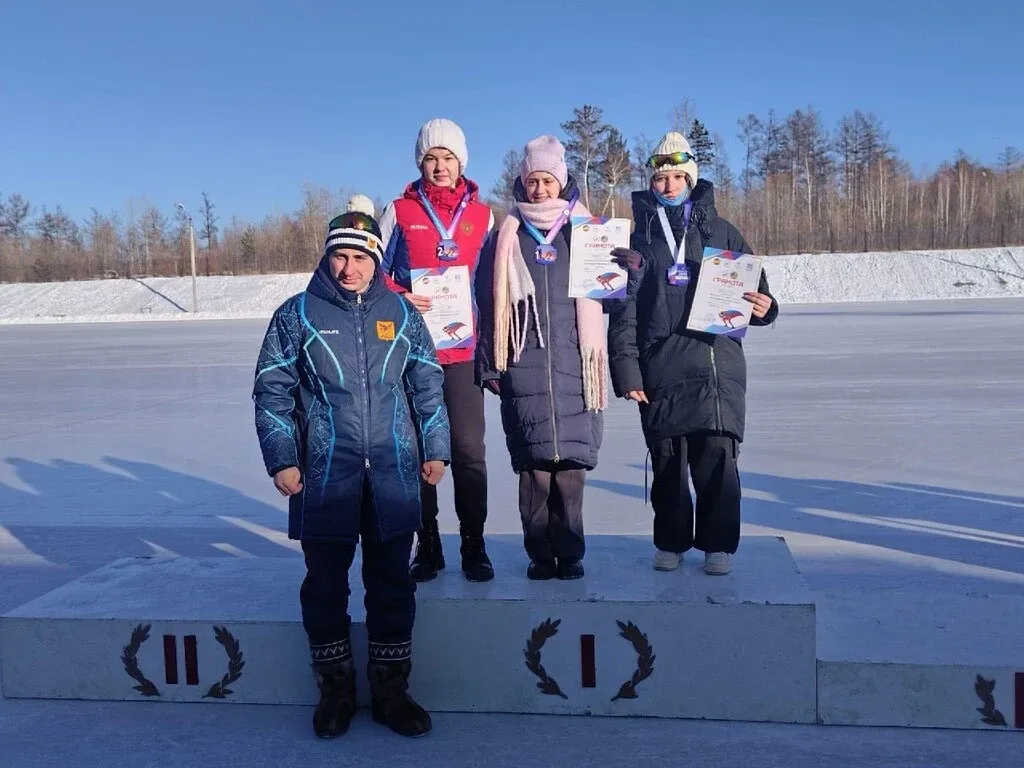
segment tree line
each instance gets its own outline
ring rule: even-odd
[[[880,118],[856,110],[829,128],[815,108],[797,109],[788,114],[745,115],[733,127],[742,153],[732,163],[721,134],[704,124],[691,101],[684,100],[671,112],[670,127],[687,135],[703,176],[714,182],[718,212],[734,222],[759,254],[963,248],[1024,244],[1024,156],[1008,145],[989,166],[959,150],[928,174],[915,174],[894,145]],[[190,234],[194,231],[197,267],[199,274],[242,274],[306,271],[320,258],[325,221],[342,209],[349,191],[305,185],[300,209],[254,222],[223,221],[206,191],[193,219],[179,206],[169,215],[143,200],[131,200],[124,211],[104,214],[94,208],[86,221],[75,221],[59,206],[37,208],[16,192],[0,196],[0,282],[38,281],[190,274]],[[571,168],[587,205],[596,215],[630,216],[629,191],[646,187],[650,178],[645,163],[658,139],[640,135],[628,140],[597,105],[578,106],[560,126]],[[521,157],[519,149],[509,149],[487,200],[499,216],[513,203],[513,188]]]

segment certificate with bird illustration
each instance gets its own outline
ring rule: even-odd
[[[706,247],[700,264],[698,277],[686,326],[688,330],[714,334],[722,334],[737,338],[743,337],[749,325],[753,306],[743,298],[745,294],[757,291],[762,267],[761,258],[754,255]],[[687,262],[691,269],[694,264]]]
[[[626,299],[627,273],[611,260],[611,251],[616,248],[625,248],[629,246],[630,224],[628,219],[596,217],[573,217],[570,249],[569,298],[616,299]]]
[[[437,350],[447,349],[470,348],[474,347],[474,325],[470,275],[467,266],[451,266],[412,270],[412,292],[432,299],[432,307],[422,314]]]

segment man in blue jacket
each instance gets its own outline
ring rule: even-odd
[[[431,731],[431,717],[407,694],[416,597],[408,565],[414,534],[420,527],[420,480],[437,485],[450,459],[449,424],[443,396],[444,375],[421,314],[386,287],[380,267],[383,246],[371,203],[361,195],[350,200],[348,212],[331,220],[323,256],[306,290],[283,303],[271,319],[259,356],[254,387],[256,427],[266,468],[279,492],[289,498],[289,538],[300,540],[308,572],[300,590],[300,604],[321,699],[313,717],[315,734],[325,739],[345,733],[356,711],[355,670],[349,641],[348,572],[361,538],[373,718],[405,736],[419,736]]]

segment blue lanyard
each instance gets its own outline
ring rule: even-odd
[[[579,198],[579,193],[577,190],[569,201],[565,209],[559,217],[554,223],[549,231],[547,236],[543,236],[537,228],[522,216],[522,221],[529,234],[541,245],[550,245],[562,227],[568,219],[575,205]]]
[[[470,192],[466,192],[454,213],[450,228],[445,228],[429,200],[423,192],[421,187],[417,186],[417,192],[420,200],[425,210],[432,221],[436,229],[443,239],[451,240],[465,209],[470,201]]]

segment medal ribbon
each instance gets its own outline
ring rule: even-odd
[[[453,240],[458,225],[464,212],[470,201],[470,193],[467,191],[457,207],[453,216],[450,228],[445,228],[435,210],[429,200],[420,187],[417,187],[417,192],[420,200],[424,208],[438,232],[443,240]]]
[[[522,220],[525,227],[531,236],[541,245],[550,245],[562,227],[568,219],[575,205],[579,198],[579,191],[575,192],[564,210],[556,220],[550,229],[547,236],[542,236],[539,230],[524,218]]]
[[[688,232],[691,207],[688,201],[687,207],[684,211],[684,219],[685,223],[683,236],[681,241],[677,243],[672,232],[664,207],[658,206],[658,215],[664,236],[670,248],[674,263],[680,266],[685,263],[685,251],[686,239]]]

